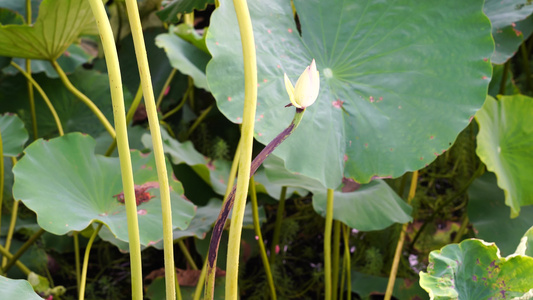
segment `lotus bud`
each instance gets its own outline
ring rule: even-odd
[[[295,87],[293,87],[292,83],[286,74],[284,74],[285,86],[290,99],[292,105],[298,108],[304,109],[309,106],[313,104],[316,100],[318,96],[320,86],[320,82],[319,73],[317,70],[314,58],[311,63],[304,71],[300,76],[297,82]]]

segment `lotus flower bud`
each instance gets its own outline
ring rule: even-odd
[[[300,76],[297,82],[295,87],[293,87],[292,83],[286,74],[284,74],[285,86],[290,98],[291,104],[296,107],[303,109],[313,104],[316,100],[318,96],[320,86],[320,82],[319,73],[317,70],[314,58],[311,63],[304,71]]]

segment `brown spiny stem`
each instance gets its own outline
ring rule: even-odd
[[[222,233],[227,219],[231,210],[233,207],[236,190],[236,185],[234,185],[232,190],[223,206],[215,223],[210,243],[208,255],[208,272],[214,272],[216,265],[218,251]],[[275,149],[278,146],[292,133],[299,124],[303,116],[305,108],[296,108],[295,116],[290,125],[279,134],[255,157],[251,164],[250,178],[253,175],[264,161]],[[206,286],[206,289],[215,287]],[[207,281],[205,285],[211,285]]]

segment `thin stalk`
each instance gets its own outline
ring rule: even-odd
[[[261,230],[259,218],[257,197],[254,178],[255,177],[251,176],[249,185],[250,189],[250,194],[252,205],[253,221],[254,229],[256,234],[256,238],[258,242],[260,254],[264,267],[266,275],[270,290],[271,299],[275,300],[277,299],[276,292],[272,275],[262,235]]]
[[[206,276],[207,270],[207,260],[205,260],[199,277],[195,291],[193,298],[193,300],[200,300],[202,293]]]
[[[11,216],[10,224],[8,230],[7,237],[6,235],[5,249],[9,252],[12,240],[12,239],[14,232],[18,210],[20,200],[15,200],[13,206]],[[6,265],[7,261],[7,257],[4,256],[2,260],[2,270]]]
[[[64,132],[58,115],[53,105],[40,85],[32,78],[30,73],[28,73],[22,69],[19,65],[12,61],[11,64],[14,67],[31,82],[33,87],[35,87],[45,102],[49,109],[52,114],[53,117],[60,136],[64,136]]]
[[[251,19],[246,0],[233,0],[237,19],[239,26],[243,52],[244,72],[245,83],[244,84],[244,98],[243,121],[241,131],[241,142],[243,143],[239,162],[239,177],[237,178],[236,199],[236,203],[231,221],[228,244],[227,263],[227,271],[225,295],[225,299],[237,299],[238,295],[238,272],[242,225],[249,183],[252,153],[254,126],[257,102],[257,68],[254,37]]]
[[[188,130],[186,134],[186,140],[190,135],[201,123],[206,117],[213,107],[214,105],[212,104],[201,113],[200,115],[191,126]]]
[[[193,270],[198,270],[198,268],[185,244],[184,243],[182,239],[177,240],[177,242],[178,245],[182,251],[187,261]]]
[[[28,79],[27,83],[30,108],[30,113],[31,117],[34,140],[38,139],[38,133],[37,122],[34,97],[32,81]],[[26,12],[26,24],[31,26],[32,22],[32,11],[31,0],[26,0],[26,6],[25,4]],[[31,78],[31,62],[30,58],[25,60],[26,66],[26,70]]]
[[[132,120],[137,109],[142,99],[142,88],[140,84],[139,86],[133,101],[127,112],[126,117],[126,125],[130,124],[131,120]],[[111,156],[117,145],[117,141],[114,138],[111,144],[108,148],[105,154],[105,156]]]
[[[350,230],[350,228],[346,225],[344,225],[343,228],[344,248],[344,255],[346,262],[346,267],[347,265],[346,271],[347,293],[347,299],[351,299],[351,256],[349,244]]]
[[[287,188],[286,186],[283,186],[281,190],[280,199],[277,210],[272,241],[270,253],[270,257],[269,261],[272,266],[274,264],[277,253],[277,249],[281,248],[281,245],[279,245],[281,228],[282,223],[285,209],[285,204]]]
[[[127,127],[121,76],[118,56],[111,27],[103,2],[99,0],[89,0],[93,14],[96,20],[104,51],[110,83],[111,96],[113,105],[114,121],[117,132],[116,136],[112,136],[117,142],[125,203],[128,233],[131,271],[131,287],[132,299],[139,300],[143,299],[143,287],[142,266],[137,209],[132,168],[130,151],[127,132]],[[86,267],[86,261],[84,261],[84,273],[82,273],[80,292],[80,298],[83,297],[85,285]],[[102,225],[101,223],[96,231],[96,234],[100,229]],[[88,250],[86,250],[86,257],[83,259],[88,259]],[[87,249],[91,249],[88,244]]]
[[[177,271],[174,267],[175,271],[174,277],[175,279],[175,293],[177,297],[177,300],[182,300],[182,296],[181,294],[180,287],[177,274]]]
[[[31,272],[31,270],[18,260],[15,263],[15,264],[25,275],[29,275]],[[5,258],[10,259],[14,256],[4,247],[0,245],[0,254],[2,254]]]
[[[159,108],[165,95],[165,92],[166,90],[169,86],[174,77],[177,72],[177,69],[173,68],[167,79],[164,84],[160,92],[156,102],[156,107]]]
[[[163,115],[162,120],[164,120],[173,115],[181,109],[188,99],[191,93],[188,91],[186,91],[182,99],[178,105],[174,108]]]
[[[27,80],[28,95],[30,107],[30,112],[32,123],[33,134],[34,140],[38,139],[38,130],[36,114],[34,95],[33,86],[31,80]],[[30,58],[25,60],[26,66],[26,70],[30,77],[31,77],[31,62]],[[30,6],[30,10],[31,12],[31,8]],[[31,25],[31,20],[30,23]]]
[[[226,221],[235,201],[237,185],[234,185],[230,194],[226,198],[227,200],[225,201],[214,226],[209,248],[208,257],[208,264],[206,288],[206,299],[213,299],[216,261],[221,237]],[[267,157],[294,131],[301,121],[305,110],[297,108],[295,115],[290,125],[274,138],[255,158],[252,162],[248,174],[242,174],[242,165],[239,165],[240,178],[246,175],[250,176],[254,174]],[[242,159],[243,151],[244,146],[240,145],[241,148],[239,157]],[[241,144],[244,142],[241,138]]]
[[[230,194],[234,185],[235,180],[237,173],[238,167],[238,163],[242,147],[242,143],[239,141],[233,160],[228,179],[228,181],[224,196],[224,203],[227,201]]]
[[[28,239],[7,262],[3,268],[2,269],[2,273],[7,273],[9,270],[29,248],[29,247],[33,245],[36,240],[45,232],[44,229],[41,228]]]
[[[332,296],[333,300],[338,300],[339,272],[340,250],[340,242],[341,222],[334,220],[333,223],[333,246],[332,269],[332,291],[333,295]]]
[[[73,237],[74,244],[75,260],[76,275],[77,285],[77,291],[79,295],[80,288],[81,272],[80,261],[80,257],[79,238],[79,232],[74,232]]]
[[[103,225],[103,223],[99,223],[98,227],[93,231],[93,233],[89,239],[88,244],[87,244],[84,256],[83,264],[81,276],[81,282],[79,296],[79,300],[84,300],[85,294],[84,296],[85,291],[87,274],[88,264],[90,252],[94,241],[99,232]],[[94,1],[96,0],[92,0],[90,1]]]
[[[500,83],[500,88],[498,93],[503,96],[506,92],[506,86],[507,80],[510,64],[510,60],[508,60],[504,65],[502,76]]]
[[[531,73],[529,63],[529,53],[526,48],[526,44],[525,46],[526,41],[525,41],[521,44],[520,48],[522,56],[523,65],[523,69],[525,73],[526,77],[526,85],[527,89],[531,92],[533,88],[533,78],[531,77]]]
[[[190,13],[184,14],[183,19],[183,23],[190,25],[193,25],[194,23],[194,12]]]
[[[343,295],[344,287],[346,276],[346,268],[347,270],[346,262],[346,258],[347,257],[343,256],[342,263],[341,276],[340,283],[340,287],[338,297],[338,299],[343,299]]]
[[[402,230],[401,230],[392,264],[388,283],[385,295],[385,300],[389,300],[391,299],[398,268],[399,263],[402,252],[403,246],[405,240],[405,236],[408,223],[402,224]],[[410,188],[408,196],[407,203],[410,204],[416,193],[418,178],[418,170],[413,172]]]
[[[325,295],[325,299],[328,300],[332,299],[332,274],[331,247],[332,239],[331,241],[332,229],[333,218],[334,196],[334,189],[327,189],[327,202],[325,223],[324,242],[324,257]]]
[[[88,106],[90,110],[94,113],[113,139],[117,137],[114,129],[107,119],[97,106],[85,95],[81,92],[72,84],[63,70],[56,60],[52,60],[51,63],[54,68],[55,69],[66,88],[75,96],[86,105]],[[110,87],[112,89],[114,88],[111,84]]]
[[[469,223],[469,220],[468,215],[465,214],[463,218],[463,220],[459,229],[456,234],[452,243],[458,243],[460,242]]]
[[[137,2],[137,0],[126,0],[126,7],[130,25],[140,76],[145,103],[149,124],[157,170],[160,189],[160,194],[162,209],[164,252],[166,295],[166,300],[174,300],[176,297],[174,257],[173,250],[173,237],[172,214],[169,185],[160,127],[157,113],[147,56]]]
[[[3,146],[2,133],[0,129],[0,230],[1,228],[1,220],[3,204],[4,181],[5,176],[4,169],[4,159]]]

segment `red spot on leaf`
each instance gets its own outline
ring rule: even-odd
[[[487,76],[483,76],[483,77],[481,78],[485,80],[489,78]]]
[[[281,67],[278,63],[277,68],[281,68]]]
[[[434,136],[430,136],[430,139],[433,140],[434,138]]]
[[[216,45],[219,45],[219,42],[215,42]]]
[[[271,31],[269,28],[267,31],[270,35]]]
[[[138,210],[138,215],[146,215],[147,213],[146,209],[142,209]]]
[[[294,31],[290,28],[288,28],[288,32],[291,33]]]
[[[264,84],[265,83],[269,81],[267,79],[263,79]]]
[[[332,105],[336,108],[342,108],[344,101],[343,101],[339,99],[337,100],[332,102]]]
[[[423,157],[420,157],[420,160],[423,160]]]

